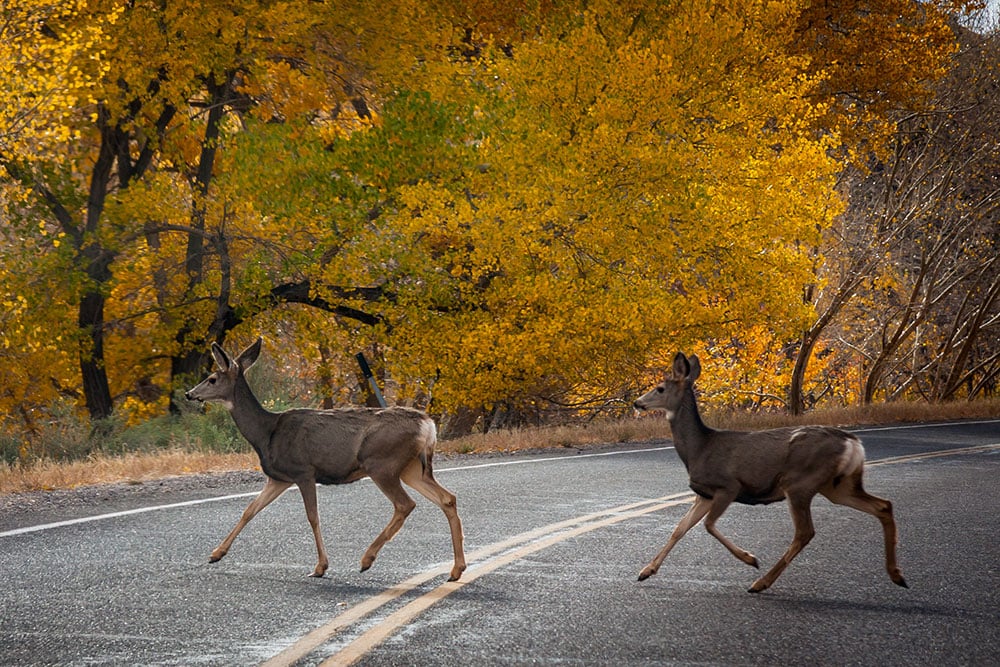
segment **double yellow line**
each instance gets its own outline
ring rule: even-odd
[[[671,507],[692,502],[695,496],[688,491],[658,498],[627,504],[543,526],[481,548],[467,555],[471,566],[459,581],[444,583],[419,596],[390,614],[348,643],[321,664],[325,667],[340,666],[352,664],[437,602],[479,578],[511,563],[563,541],[589,532]],[[327,623],[315,629],[263,664],[267,667],[289,667],[327,643],[334,635],[429,581],[448,574],[451,564],[443,564],[412,577],[350,608]],[[946,456],[982,452],[1000,449],[1000,443],[895,457],[869,462],[867,466],[878,466]]]
[[[670,507],[693,502],[693,493],[685,492],[616,507],[543,526],[478,549],[466,556],[472,565],[459,581],[443,583],[411,601],[370,628],[321,664],[325,666],[350,665],[438,601],[481,577],[499,568],[560,542],[588,532]],[[304,636],[297,642],[263,664],[267,667],[288,667],[324,644],[339,631],[351,625],[430,580],[448,574],[450,565],[445,564],[416,575],[362,602]]]

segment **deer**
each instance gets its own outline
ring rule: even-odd
[[[239,431],[255,450],[266,478],[265,487],[247,507],[235,526],[210,555],[209,563],[216,563],[228,553],[236,537],[254,517],[292,485],[298,486],[319,557],[311,577],[323,577],[330,564],[321,534],[317,503],[317,485],[346,484],[368,477],[392,503],[394,511],[390,521],[362,555],[361,572],[370,569],[383,545],[397,533],[416,504],[401,485],[405,483],[442,509],[449,523],[454,556],[449,581],[457,581],[466,568],[462,527],[454,495],[434,479],[431,461],[436,440],[436,424],[425,412],[408,407],[316,409],[300,408],[279,412],[267,411],[255,396],[245,376],[260,354],[263,340],[259,338],[233,360],[217,342],[210,347],[218,369],[185,394],[187,400],[222,404],[229,412]]]
[[[670,426],[674,447],[689,475],[689,485],[695,494],[695,501],[671,534],[665,546],[639,574],[638,580],[642,581],[657,573],[665,558],[680,539],[704,518],[706,530],[740,561],[759,569],[758,558],[729,541],[715,524],[732,502],[760,506],[787,499],[794,527],[794,536],[788,549],[773,567],[750,586],[749,592],[758,593],[770,587],[815,534],[810,507],[814,497],[819,493],[835,504],[848,506],[874,516],[882,523],[885,545],[885,565],[891,581],[904,588],[908,587],[897,563],[896,552],[897,530],[890,501],[868,494],[863,487],[865,453],[861,440],[846,431],[826,426],[805,426],[746,432],[713,429],[705,425],[700,416],[694,390],[701,368],[698,358],[678,352],[663,381],[633,402],[637,410],[664,410]]]

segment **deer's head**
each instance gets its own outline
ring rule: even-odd
[[[217,365],[218,369],[199,384],[185,393],[186,399],[202,402],[215,402],[223,404],[227,409],[232,409],[234,402],[234,394],[236,386],[243,378],[243,374],[257,359],[261,350],[262,339],[258,338],[256,342],[244,349],[234,362],[221,346],[213,342],[211,347],[211,351]]]
[[[683,353],[678,352],[674,360],[672,370],[665,374],[664,380],[659,384],[634,402],[634,408],[641,410],[652,410],[661,409],[666,411],[668,419],[673,418],[682,401],[686,390],[691,387],[700,374],[700,363],[696,355],[692,355],[689,360]]]

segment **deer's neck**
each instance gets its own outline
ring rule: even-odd
[[[268,447],[272,434],[276,426],[278,414],[267,411],[260,403],[246,382],[243,378],[235,387],[233,404],[229,407],[231,415],[239,430],[261,456]]]
[[[710,436],[714,431],[702,421],[693,391],[689,388],[685,393],[679,407],[670,418],[670,423],[675,449],[685,465],[688,466],[691,459],[696,457],[704,448]]]

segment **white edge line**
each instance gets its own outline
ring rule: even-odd
[[[156,511],[192,506],[209,503],[257,496],[259,491],[227,495],[161,505],[156,505],[56,522],[34,525],[0,532],[0,538],[9,537],[58,528]],[[436,473],[530,463],[536,463],[606,456],[672,449],[672,446],[637,449],[625,451],[608,452],[527,459],[515,461],[505,461],[437,469]]]
[[[244,493],[213,497],[170,504],[151,506],[116,512],[26,527],[0,532],[0,538],[9,537],[79,524],[156,511],[256,496],[259,492]],[[469,470],[503,466],[579,459],[669,450],[672,446],[644,448],[622,451],[581,454],[526,459],[514,461],[502,461],[440,469],[434,471],[439,473],[453,471]],[[942,422],[938,423],[879,427],[857,429],[853,431],[859,433],[880,431],[884,430],[929,428],[955,425],[957,422]],[[986,424],[1000,422],[1000,420],[990,419],[958,423],[965,424]]]
[[[116,518],[160,510],[191,506],[213,502],[256,496],[259,492],[255,492],[212,497],[163,505],[150,506],[110,513],[50,523],[31,526],[0,532],[0,538],[13,536],[107,519]]]
[[[874,432],[890,430],[912,430],[916,429],[968,425],[976,425],[1000,423],[1000,419],[985,419],[981,420],[935,422],[931,423],[915,424],[890,425],[874,427],[847,429],[852,432],[857,433]]]

